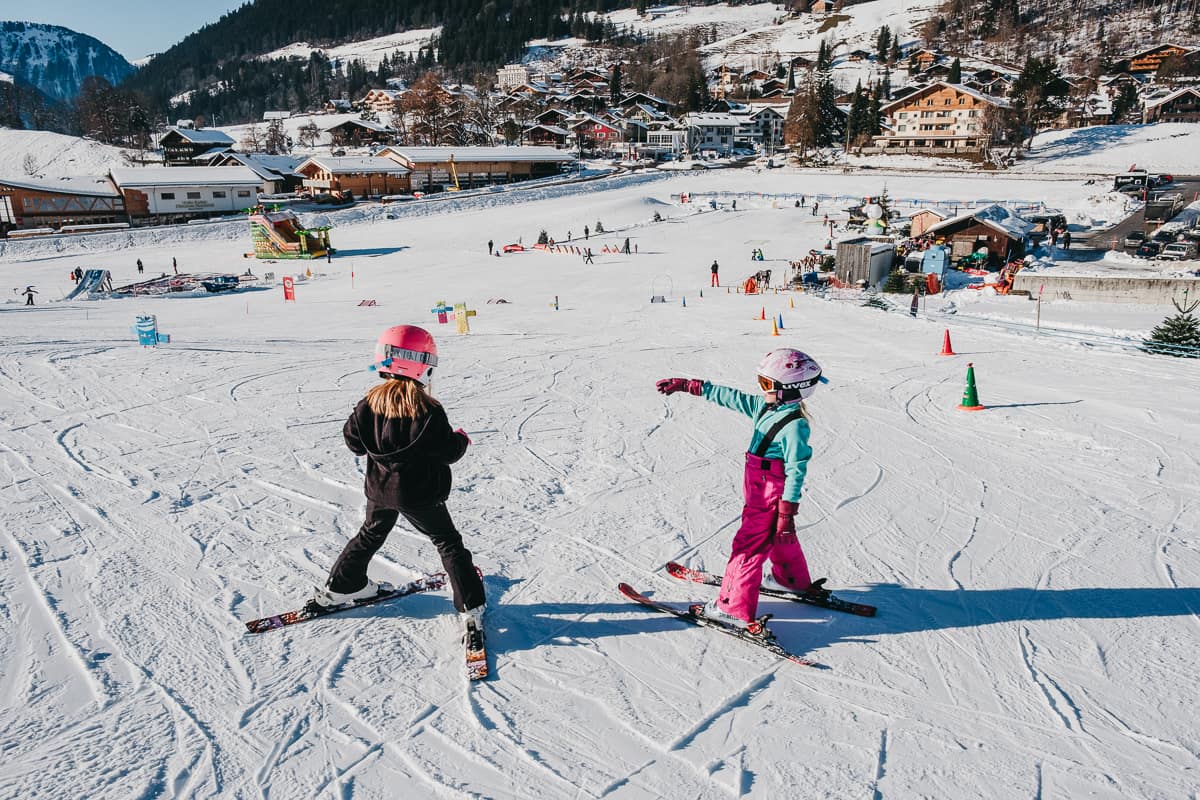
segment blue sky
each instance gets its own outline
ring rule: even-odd
[[[183,3],[176,0],[41,0],[34,2],[15,0],[0,0],[0,19],[54,24],[93,36],[132,60],[163,51],[203,25],[218,20],[223,14],[244,4],[250,0],[210,0],[200,3]]]

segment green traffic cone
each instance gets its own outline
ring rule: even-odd
[[[973,364],[969,363],[967,371],[965,388],[960,406],[960,410],[974,411],[982,410],[986,407],[979,403],[973,368]]]

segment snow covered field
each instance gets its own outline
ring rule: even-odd
[[[19,178],[27,175],[26,156],[31,156],[38,175],[51,178],[106,174],[111,168],[125,166],[123,149],[88,139],[45,131],[14,130],[0,127],[0,177]]]
[[[809,211],[739,201],[739,210],[698,213],[669,203],[679,191],[877,192],[870,177],[721,172],[458,202],[411,204],[338,220],[332,238],[341,251],[284,305],[279,289],[197,297],[56,303],[74,266],[111,268],[116,285],[135,279],[134,259],[161,268],[297,273],[305,264],[246,262],[249,240],[178,229],[104,248],[0,254],[4,286],[38,285],[39,306],[0,305],[0,486],[0,797],[395,798],[1196,797],[1200,764],[1194,658],[1200,595],[1197,364],[1017,334],[930,312],[917,319],[803,295],[748,297],[706,287],[714,257],[727,285],[787,261],[748,262],[753,247],[775,260],[803,254],[826,235]],[[447,594],[423,595],[256,637],[244,634],[243,620],[297,606],[362,520],[361,465],[341,444],[340,425],[372,379],[366,368],[377,332],[397,322],[432,325],[443,358],[434,391],[476,442],[456,470],[450,508],[486,575],[494,678],[468,687]],[[826,665],[821,670],[775,661],[752,647],[632,606],[615,589],[620,580],[678,604],[712,595],[663,575],[669,558],[720,570],[739,517],[740,462],[750,423],[693,397],[656,395],[655,378],[693,375],[751,389],[757,359],[777,345],[796,345],[818,357],[831,381],[812,400],[814,454],[797,523],[811,565],[846,597],[880,606],[873,620],[764,600],[781,643]],[[569,256],[534,253],[488,258],[485,244],[580,233],[599,219],[615,234],[590,239],[594,250],[632,238],[637,256],[598,255],[592,268]],[[371,571],[394,582],[437,567],[432,545],[400,527]],[[1082,327],[1144,331],[1167,312],[1064,305]],[[978,181],[905,175],[887,179],[893,196],[978,197]],[[1060,203],[1079,185],[1026,178],[988,180],[987,193]],[[469,337],[435,325],[429,310],[440,299],[478,309]],[[129,331],[135,314],[155,313],[172,343],[143,350]],[[959,412],[966,362],[974,362],[984,413]],[[762,308],[786,321],[780,339],[755,318]],[[946,328],[960,357],[936,357]],[[1031,308],[1017,298],[993,298],[979,305]]]

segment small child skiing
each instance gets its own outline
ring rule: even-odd
[[[758,366],[758,381],[764,395],[758,396],[697,379],[670,378],[657,381],[657,390],[666,396],[682,390],[743,414],[755,420],[750,445],[745,457],[742,522],[732,542],[732,550],[717,599],[704,605],[699,614],[729,626],[743,628],[757,635],[765,635],[764,620],[756,618],[760,585],[795,592],[824,592],[821,580],[813,584],[802,548],[797,539],[794,519],[812,450],[808,443],[810,428],[804,400],[811,396],[819,382],[824,382],[816,360],[795,349],[785,348],[768,352]],[[764,576],[763,567],[769,559],[772,570]]]
[[[463,456],[472,441],[462,429],[452,430],[442,405],[428,393],[433,372],[438,363],[436,345],[431,335],[419,326],[399,325],[385,330],[377,340],[373,369],[384,381],[372,387],[355,408],[342,430],[346,444],[355,455],[366,456],[365,492],[367,501],[365,522],[334,563],[325,586],[318,589],[313,600],[322,606],[339,605],[374,596],[381,587],[367,576],[367,566],[401,516],[432,541],[437,548],[452,589],[455,606],[469,636],[471,626],[481,635],[486,600],[483,583],[445,505],[451,486],[451,466]]]

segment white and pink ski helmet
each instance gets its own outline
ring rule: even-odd
[[[757,370],[760,387],[765,391],[776,393],[776,402],[785,403],[798,401],[811,396],[819,382],[824,382],[819,364],[811,357],[800,351],[790,348],[780,348],[767,353],[760,362]]]
[[[437,348],[432,336],[424,329],[417,326],[399,325],[385,330],[378,338],[374,353],[375,361],[370,368],[384,377],[405,377],[416,381],[424,386],[428,386],[437,363]]]

